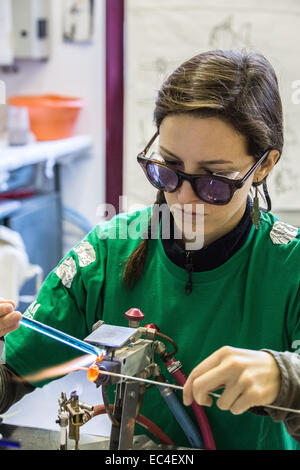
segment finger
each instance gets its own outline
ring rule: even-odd
[[[19,325],[17,324],[15,325],[10,327],[3,330],[0,330],[0,337],[2,337],[18,329],[19,327]]]
[[[209,393],[224,387],[230,383],[233,379],[231,374],[222,366],[219,366],[198,377],[194,380],[192,389],[193,397],[196,402],[201,405],[211,401],[209,395]]]
[[[203,374],[208,371],[220,364],[221,357],[222,353],[221,350],[224,348],[222,348],[216,351],[201,362],[193,369],[190,375],[191,379],[192,379]]]
[[[13,312],[1,318],[0,336],[7,334],[7,333],[16,329],[19,327],[19,323],[22,318],[22,314],[19,312]]]
[[[190,406],[194,401],[202,406],[211,406],[213,402],[212,398],[207,394],[206,396],[202,396],[199,402],[197,398],[195,400],[193,392],[192,390],[191,394],[185,394],[183,397],[183,402],[185,406]]]
[[[233,356],[237,351],[241,351],[236,348],[229,346],[223,346],[209,356],[205,359],[193,369],[188,378],[187,383],[187,390],[190,385],[190,381],[217,366],[224,360],[228,357]]]
[[[241,394],[239,398],[235,401],[230,410],[233,414],[241,414],[247,411],[249,408],[257,406],[262,406],[266,404],[261,392],[255,385],[253,387],[245,389],[244,393]]]
[[[188,378],[183,388],[183,401],[184,405],[188,406],[192,403],[194,399],[193,394],[193,383],[195,379],[191,373]]]
[[[0,304],[0,317],[6,316],[8,314],[12,313],[14,310],[14,306],[10,303],[4,302]]]
[[[0,304],[4,303],[8,303],[12,305],[13,305],[14,309],[16,306],[16,305],[14,301],[13,300],[5,299],[2,297],[0,297]]]
[[[220,355],[221,348],[209,356],[198,365],[192,371],[188,377],[183,389],[183,401],[185,405],[190,405],[193,400],[193,394],[192,390],[193,384],[194,379],[200,376],[206,372],[217,366],[220,362],[220,358],[221,354]]]
[[[256,405],[252,405],[247,398],[246,394],[244,393],[243,395],[242,393],[232,405],[230,409],[230,412],[235,415],[239,415],[247,411],[250,407],[254,406]]]
[[[216,402],[217,406],[222,410],[230,410],[243,391],[243,388],[239,382],[232,384],[226,386],[221,396]]]
[[[222,365],[219,365],[201,376],[196,378],[190,383],[190,387],[183,390],[184,394],[183,397],[185,405],[189,405],[195,400],[198,404],[203,405],[211,402],[211,398],[209,397],[209,393],[220,388],[224,388],[227,384],[233,381],[234,379],[232,375],[228,369]]]

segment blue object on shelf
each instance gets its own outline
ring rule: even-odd
[[[80,229],[86,234],[92,229],[92,224],[83,216],[73,209],[67,206],[63,206],[62,211],[63,219],[73,224]]]

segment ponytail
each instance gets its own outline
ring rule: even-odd
[[[143,272],[147,256],[148,241],[151,237],[151,232],[152,216],[151,216],[147,230],[144,235],[142,241],[126,260],[125,265],[123,271],[122,279],[123,285],[125,289],[130,290],[134,287],[141,277]],[[160,205],[166,202],[163,191],[158,190],[156,198],[154,204]]]

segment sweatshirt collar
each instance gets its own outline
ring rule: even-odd
[[[188,252],[182,248],[172,236],[168,239],[162,239],[163,248],[168,258],[178,266],[192,272],[200,272],[214,269],[225,263],[235,252],[237,252],[246,241],[252,226],[251,214],[252,206],[252,201],[250,196],[248,195],[246,207],[244,214],[238,225],[231,231],[209,245],[199,250],[191,251]],[[171,215],[172,223],[174,225],[174,220]]]

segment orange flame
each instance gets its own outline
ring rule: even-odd
[[[92,364],[94,365],[90,366],[87,372],[87,377],[90,382],[95,382],[97,379],[99,375],[100,370],[98,366],[96,364]]]
[[[97,364],[95,363],[103,360],[104,354],[102,353],[97,356],[96,360],[92,359],[91,355],[85,355],[67,362],[58,365],[43,369],[23,377],[14,378],[14,381],[21,382],[26,381],[32,383],[41,381],[62,376],[80,370],[89,370],[87,366],[92,366]],[[98,379],[95,376],[94,380]],[[96,366],[98,369],[99,372],[99,368]]]
[[[98,355],[95,361],[95,362],[99,362],[103,360],[104,354],[102,353],[99,355]]]
[[[85,356],[51,367],[38,371],[29,375],[18,378],[15,378],[15,381],[21,381],[19,382],[27,381],[31,383],[53,378],[63,376],[72,372],[80,370],[88,370],[87,366],[91,364],[91,355],[85,355]]]

